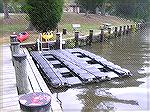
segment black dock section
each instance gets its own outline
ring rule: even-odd
[[[131,74],[129,70],[124,69],[119,66],[112,63],[101,57],[87,51],[77,48],[73,49],[56,50],[42,51],[44,52],[33,51],[31,52],[31,56],[32,56],[35,62],[45,78],[46,78],[51,85],[56,88],[59,87],[67,87],[89,83],[98,82],[104,81],[111,80],[114,78],[122,77],[126,76],[130,76]]]

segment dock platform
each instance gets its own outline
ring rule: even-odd
[[[12,62],[12,57],[10,47],[9,45],[4,45],[0,46],[0,53],[1,51],[0,58],[0,89],[0,112],[22,112],[22,109],[21,111],[18,99],[19,101],[20,94],[18,94],[16,83],[16,80],[15,69]],[[35,65],[32,59],[32,58],[26,48],[21,48],[21,53],[25,53],[27,56],[26,63],[27,67],[28,83],[29,93],[36,92],[43,92],[48,93],[51,97],[51,105],[50,112],[61,112],[63,111],[59,102],[55,95],[53,95],[47,86],[41,75]]]
[[[39,52],[37,51],[33,51],[32,50],[31,55],[37,66],[40,70],[43,75],[47,80],[50,85],[56,88],[61,87],[68,87],[85,84],[90,83],[96,83],[105,81],[109,80],[113,80],[115,78],[121,78],[131,76],[131,74],[129,70],[122,68],[121,67],[110,62],[105,59],[104,58],[79,48],[75,48],[75,49],[52,50]]]

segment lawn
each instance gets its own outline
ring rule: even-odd
[[[100,31],[99,28],[102,23],[110,23],[114,26],[118,26],[127,24],[131,24],[133,22],[130,22],[124,19],[119,18],[112,16],[104,16],[94,15],[90,15],[87,17],[83,15],[85,14],[68,13],[64,13],[61,20],[58,25],[59,32],[62,32],[63,29],[66,28],[68,34],[63,38],[67,38],[72,37],[74,36],[74,32],[72,26],[72,24],[80,24],[81,27],[77,30],[79,31],[81,35],[85,35],[89,34],[89,30],[92,29],[95,31],[93,32],[98,32]],[[27,27],[28,29],[29,22],[26,14],[13,14],[15,15],[11,15],[11,19],[8,19],[4,20],[1,16],[0,18],[0,22],[1,26],[0,27],[0,44],[4,43],[8,43],[9,41],[9,36],[14,32],[18,33],[21,32],[26,31]],[[24,41],[25,43],[28,42],[35,42],[38,37],[38,33],[35,31],[28,31],[30,35],[30,37],[28,40]]]

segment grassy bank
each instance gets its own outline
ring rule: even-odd
[[[104,16],[94,15],[84,16],[84,14],[66,13],[64,13],[60,22],[58,26],[60,32],[62,32],[62,29],[65,28],[67,29],[68,35],[64,38],[71,37],[74,35],[73,31],[72,24],[79,24],[82,26],[78,29],[81,35],[89,34],[88,33],[91,28],[92,30],[93,28],[94,32],[98,32],[99,30],[100,25],[102,25],[104,23],[110,23],[114,26],[117,26],[129,24],[133,23],[123,19],[112,16]],[[1,26],[0,27],[0,44],[4,43],[8,43],[9,41],[9,35],[10,35],[14,32],[18,33],[24,31],[28,28],[29,22],[26,18],[28,17],[24,14],[14,14],[16,15],[11,15],[11,19],[8,19],[4,20],[1,16],[0,18],[0,22]],[[37,40],[38,35],[36,31],[28,31],[30,35],[30,38],[24,42],[33,42]]]

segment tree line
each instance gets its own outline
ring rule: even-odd
[[[77,6],[79,6],[81,10],[81,12],[85,12],[86,16],[90,13],[96,14],[100,14],[103,16],[107,15],[106,14],[123,17],[124,18],[131,19],[137,21],[141,20],[144,21],[150,21],[150,0],[4,0],[0,0],[0,12],[4,12],[4,18],[9,18],[9,12],[23,12],[27,13],[29,17],[31,22],[35,28],[39,31],[43,32],[49,30],[53,30],[57,28],[57,25],[61,18],[63,11],[64,4],[65,4],[70,1],[71,1],[77,4]]]

